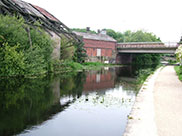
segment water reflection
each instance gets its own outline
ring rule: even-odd
[[[90,71],[86,73],[86,81],[84,85],[84,92],[96,91],[100,91],[111,88],[114,88],[115,84],[115,72],[111,70],[111,67],[109,71],[109,69],[107,70],[101,69],[103,70],[97,71]]]
[[[1,117],[0,126],[0,135],[6,136],[20,134],[18,135],[46,136],[53,135],[76,136],[74,135],[83,136],[92,136],[103,135],[107,136],[114,135],[122,135],[127,121],[127,116],[130,111],[136,95],[135,87],[131,80],[122,81],[123,77],[132,79],[130,74],[124,76],[116,71],[122,71],[122,68],[106,68],[99,71],[90,71],[74,73],[66,75],[48,76],[44,78],[36,79],[0,79],[0,119]]]
[[[0,105],[1,109],[0,114],[1,121],[0,122],[0,135],[10,135],[15,134],[32,125],[41,123],[42,122],[48,118],[47,114],[44,114],[45,111],[52,108],[56,108],[57,109],[56,107],[52,107],[53,104],[55,104],[53,92],[49,81],[52,79],[36,79],[32,80],[20,79],[7,79],[5,80],[1,80],[0,83]]]

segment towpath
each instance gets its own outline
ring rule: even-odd
[[[177,77],[173,66],[168,66],[163,69],[162,69],[157,78],[154,85],[154,103],[155,119],[157,130],[158,136],[182,136],[182,84],[178,79],[178,77]]]
[[[144,84],[139,93],[137,97],[131,113],[129,117],[127,126],[125,132],[123,136],[182,136],[182,82],[180,82],[177,76],[173,66],[167,66],[165,67],[157,70],[154,74],[155,75],[150,76]]]

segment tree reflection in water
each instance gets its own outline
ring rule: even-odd
[[[90,106],[90,111],[95,105],[95,108],[110,107],[120,108],[124,105],[129,106],[128,113],[134,100],[134,96],[136,95],[135,86],[132,82],[134,78],[131,68],[107,68],[97,71],[90,71],[73,73],[65,75],[50,75],[46,77],[42,78],[32,79],[16,78],[4,79],[0,79],[0,119],[1,117],[0,126],[0,135],[6,136],[10,135],[14,135],[18,134],[23,131],[23,134],[27,130],[32,130],[32,127],[43,124],[46,121],[52,119],[54,115],[59,113],[65,109],[68,109],[71,105],[77,109],[82,107],[84,110],[84,106]],[[126,115],[125,120],[128,119]],[[128,79],[132,79],[131,81]]]
[[[13,135],[18,133],[25,129],[30,128],[34,125],[40,124],[51,117],[53,115],[65,109],[69,105],[70,101],[67,102],[60,106],[60,97],[65,96],[63,95],[70,96],[74,96],[72,97],[78,96],[78,97],[82,94],[84,73],[76,73],[78,74],[61,77],[59,76],[48,76],[43,78],[33,79],[14,78],[6,79],[0,79],[0,119],[1,117],[0,126],[0,135],[4,136]]]

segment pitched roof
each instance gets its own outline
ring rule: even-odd
[[[89,39],[96,40],[105,41],[116,42],[116,40],[106,34],[94,34],[87,32],[88,33],[82,32],[78,32],[74,31],[75,34],[79,36],[81,36],[85,39]]]
[[[32,6],[32,5],[23,1],[19,0],[12,0],[12,3],[14,3],[14,5],[17,5],[21,8],[22,12],[27,13],[25,14],[29,14],[40,17],[45,19],[45,17],[37,10],[33,7]]]
[[[38,6],[25,2],[21,0],[0,0],[0,14],[7,15],[12,15],[17,14],[18,16],[22,16],[27,24],[32,25],[34,26],[35,22],[40,22],[40,27],[44,29],[45,31],[50,30],[54,32],[58,35],[60,36],[60,32],[61,33],[65,36],[71,40],[76,40],[77,42],[81,42],[80,38],[77,37],[76,34],[72,33],[72,32],[68,27],[55,17],[47,11],[44,9]]]
[[[41,13],[45,16],[49,18],[51,20],[57,22],[59,22],[59,20],[47,11],[44,9],[38,6],[34,5],[31,5],[35,8]]]

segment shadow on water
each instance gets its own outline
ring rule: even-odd
[[[63,112],[65,109],[70,110],[70,107],[76,105],[76,107],[80,107],[86,104],[89,105],[93,104],[98,109],[103,108],[102,105],[105,105],[105,107],[110,107],[118,105],[122,106],[122,104],[126,101],[129,103],[136,94],[136,85],[132,83],[136,80],[136,76],[134,71],[132,67],[120,67],[116,68],[103,68],[102,70],[96,71],[92,70],[83,72],[74,73],[66,75],[58,75],[54,76],[50,75],[46,77],[42,78],[34,79],[20,79],[15,78],[7,79],[0,79],[0,119],[1,117],[0,126],[0,135],[7,136],[11,135],[15,135],[21,133],[22,135],[28,133],[28,131],[33,131],[35,126],[44,124],[44,122],[48,121],[54,118],[55,115]],[[124,124],[122,130],[123,131],[127,121],[127,114],[130,112],[131,107],[134,99],[125,110],[128,112],[121,111],[126,117],[124,117],[124,121],[119,121]],[[107,115],[106,111],[103,110],[106,115]],[[104,121],[102,121],[102,125],[104,125]],[[122,135],[121,131],[118,135]],[[82,115],[87,117],[87,114]],[[118,109],[122,109],[120,106]],[[107,113],[109,113],[113,110],[111,110]],[[95,105],[99,105],[98,107]]]

